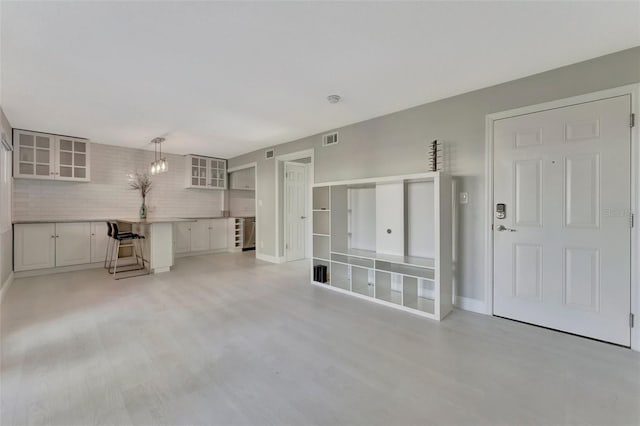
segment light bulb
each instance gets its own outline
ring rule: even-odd
[[[162,159],[160,165],[162,171],[164,172],[166,169],[166,163],[165,159]]]

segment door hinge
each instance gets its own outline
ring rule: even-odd
[[[635,113],[631,113],[630,116],[630,126],[631,128],[635,127]]]
[[[635,314],[631,313],[629,315],[629,326],[630,328],[634,328],[634,315]]]
[[[633,228],[635,224],[635,215],[636,214],[632,213],[630,215],[630,224],[631,228]]]

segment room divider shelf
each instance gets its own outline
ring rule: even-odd
[[[443,319],[452,309],[451,248],[451,179],[441,172],[316,184],[313,191],[313,265],[324,265],[328,267],[328,283],[321,283],[328,288],[437,320]],[[391,214],[397,218],[387,218]]]

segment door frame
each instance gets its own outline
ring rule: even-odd
[[[636,120],[635,126],[631,130],[631,209],[635,216],[636,224],[631,230],[631,281],[630,285],[631,297],[631,311],[635,316],[635,326],[631,330],[631,350],[640,351],[640,287],[638,282],[639,274],[640,236],[639,195],[640,184],[639,180],[640,164],[640,125],[637,121],[640,108],[640,83],[619,87],[523,107],[489,114],[485,118],[485,174],[486,178],[485,193],[485,216],[484,220],[485,232],[485,269],[484,290],[485,314],[493,315],[494,245],[493,236],[493,208],[494,168],[493,123],[497,120],[548,110],[620,96],[631,95],[631,112],[635,114]]]
[[[283,180],[283,222],[285,226],[283,230],[283,241],[285,245],[283,253],[284,259],[287,262],[291,261],[288,256],[286,244],[288,239],[288,235],[286,223],[288,216],[286,207],[287,203],[287,193],[284,189],[287,178],[286,173],[288,164],[294,164],[303,166],[305,173],[305,186],[308,186],[309,182],[309,163],[297,163],[293,161],[285,161],[283,164],[284,171]],[[305,259],[309,257],[309,246],[308,242],[309,226],[310,224],[308,220],[304,225],[303,238],[304,236],[304,254],[303,258]],[[305,200],[305,217],[310,219],[308,208],[308,199],[311,195],[307,187],[305,190],[305,196],[307,200]]]
[[[275,179],[276,183],[275,188],[275,201],[276,213],[275,217],[276,221],[275,225],[276,249],[275,256],[278,263],[286,262],[286,256],[284,252],[281,254],[281,248],[284,244],[284,235],[280,236],[280,219],[281,215],[280,206],[280,191],[283,191],[284,179],[281,179],[278,171],[281,163],[308,158],[312,158],[308,166],[308,170],[307,179],[308,183],[307,194],[307,216],[311,221],[312,201],[312,188],[315,181],[314,172],[314,167],[315,161],[313,148],[310,149],[303,150],[276,156],[274,163]],[[312,225],[307,226],[306,245],[306,255],[310,255],[311,251],[312,238],[311,233]]]

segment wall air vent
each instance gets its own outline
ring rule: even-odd
[[[322,136],[322,145],[324,146],[328,146],[337,144],[339,140],[338,139],[338,132],[334,132],[332,133],[326,134]]]
[[[265,159],[273,159],[274,157],[274,149],[270,149],[265,151]]]

